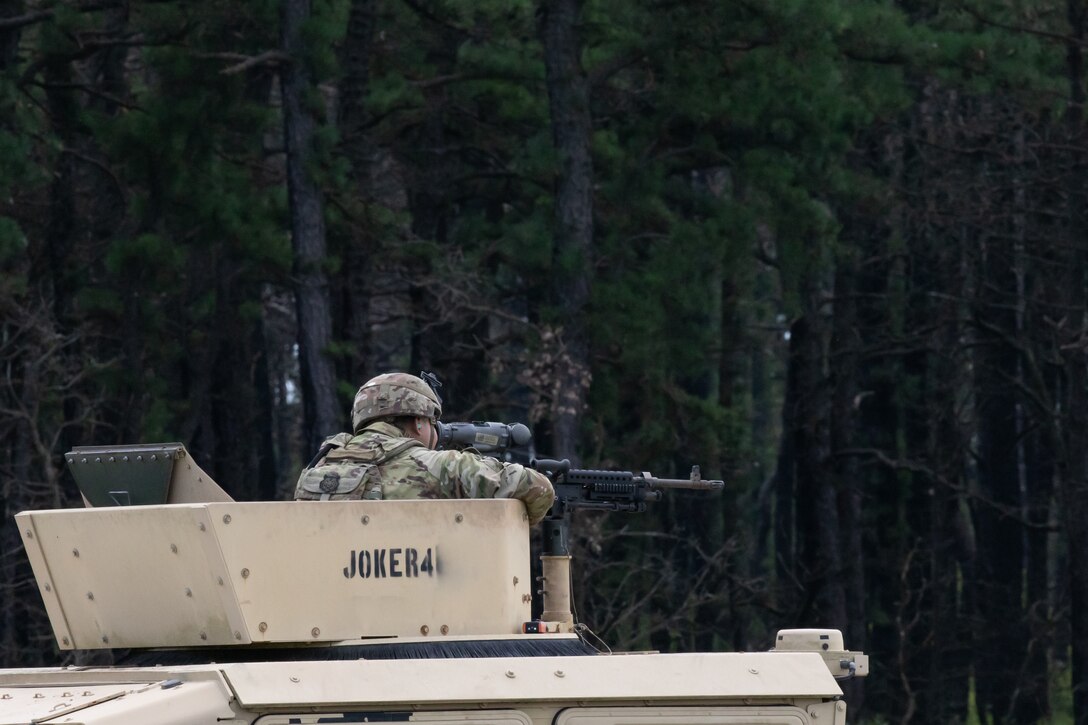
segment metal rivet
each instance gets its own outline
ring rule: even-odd
[[[102,461],[101,457],[96,457],[95,459],[95,463],[101,463]]]
[[[443,624],[440,628],[440,632],[444,635],[448,634],[449,630],[449,629],[448,625]]]
[[[259,631],[263,633],[267,631],[268,627],[267,623],[264,622],[260,622],[258,626]]]
[[[250,574],[250,572],[248,568],[243,568],[241,571],[241,575],[243,579],[248,578]]]
[[[63,639],[62,637],[62,641],[65,646],[68,646],[70,643],[70,641],[68,637],[64,637]]]
[[[422,635],[426,635],[429,633],[429,629],[428,625],[422,625],[420,628],[420,632]]]
[[[94,597],[93,592],[87,592],[87,594],[86,596],[88,600],[94,600]]]
[[[361,522],[363,525],[367,525],[369,523],[370,519],[369,515],[365,515],[361,517]]]
[[[142,462],[143,461],[143,457],[142,455],[138,455],[136,458],[137,463],[138,462]]]
[[[565,677],[565,673],[561,670],[556,670],[554,673],[556,677],[561,678]]]
[[[314,627],[313,629],[312,627],[311,633],[312,637],[317,638],[320,634],[320,630],[318,627]]]
[[[292,676],[289,678],[291,682],[297,683],[300,681],[298,677],[294,676]]]
[[[47,592],[51,592],[52,590],[51,586],[48,582],[44,586],[44,590]]]
[[[758,669],[754,668],[749,668],[748,671],[752,674],[757,674],[759,673]]]
[[[152,454],[150,458],[150,461],[156,461],[156,455]]]
[[[8,694],[3,694],[0,698],[0,699],[7,700],[12,699],[12,695]]]
[[[234,638],[239,641],[241,641],[242,637],[241,633],[239,631],[235,631],[234,634]]]
[[[206,632],[201,632],[200,635],[201,640],[207,640],[208,638]]]
[[[203,532],[204,531],[206,531],[206,527],[204,523],[202,521],[198,526],[199,530]]]
[[[93,696],[93,691],[84,691],[82,694],[83,697],[86,697]]]
[[[33,532],[29,530],[27,530],[26,533],[26,537],[30,539],[34,538],[33,537]]]
[[[35,693],[34,695],[34,699],[40,699],[44,698],[44,695],[40,693]]]
[[[175,543],[174,545],[173,542],[170,546],[172,553],[177,554],[178,552],[178,548]]]
[[[222,519],[225,525],[231,523],[232,518],[229,514],[225,514]]]
[[[78,558],[80,555],[78,549],[75,549],[75,547],[72,551],[74,557]]]
[[[103,635],[101,639],[102,642],[107,644],[109,643],[109,639],[108,636],[104,635]]]
[[[222,577],[218,577],[217,579],[218,585],[222,586],[224,585],[224,581]]]
[[[130,458],[126,455],[122,457],[122,461],[125,462],[129,462]]]
[[[86,458],[82,458],[80,462],[83,464],[85,464],[88,462]]]
[[[110,456],[108,459],[108,462],[112,463],[116,462],[116,458],[114,456]]]
[[[192,591],[190,588],[185,588],[185,592],[186,596],[190,598],[193,596]]]
[[[506,677],[510,678],[512,679],[516,677],[515,673],[511,670],[507,670],[505,673]]]
[[[460,513],[459,513],[455,515],[455,522],[459,523],[463,522],[464,516]]]
[[[514,576],[512,582],[513,580],[513,585],[515,586],[518,584],[519,580],[517,576]]]

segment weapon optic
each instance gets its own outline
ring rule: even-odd
[[[510,424],[499,422],[488,422],[475,421],[471,422],[436,422],[438,437],[437,449],[472,449],[480,453],[502,461],[527,465],[531,459],[530,447],[532,435],[528,427],[520,423]]]

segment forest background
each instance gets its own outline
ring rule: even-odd
[[[0,469],[3,515],[0,549],[0,664],[21,667],[68,661],[56,650],[11,517],[22,509],[80,505],[61,455],[73,445],[178,440],[238,500],[285,498],[320,437],[345,429],[354,389],[375,372],[435,370],[445,382],[446,418],[530,422],[540,451],[591,465],[684,476],[692,462],[729,483],[722,497],[678,493],[643,517],[581,516],[578,522],[578,612],[614,648],[766,650],[777,627],[834,626],[873,658],[873,676],[848,690],[854,722],[1088,723],[1088,328],[1086,322],[1088,143],[1085,132],[1085,0],[251,0],[0,0]]]

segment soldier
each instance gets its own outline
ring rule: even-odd
[[[317,457],[301,474],[295,492],[295,500],[396,499],[433,498],[517,498],[525,504],[531,525],[540,521],[551,507],[555,492],[547,477],[531,469],[471,453],[452,450],[436,451],[438,436],[435,424],[441,413],[441,401],[432,388],[420,378],[406,373],[387,373],[371,379],[358,390],[353,404],[352,421],[355,434],[342,433],[327,439]]]

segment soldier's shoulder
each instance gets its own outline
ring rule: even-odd
[[[355,437],[352,433],[342,432],[328,437],[324,439],[322,446],[343,447],[347,446]]]

